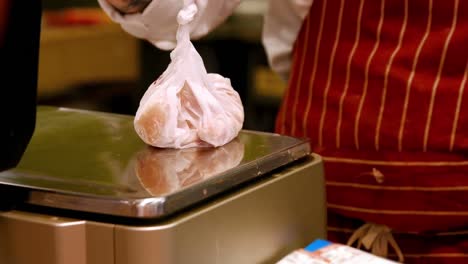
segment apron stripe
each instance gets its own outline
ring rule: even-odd
[[[366,184],[354,183],[327,181],[326,185],[328,186],[341,187],[345,187],[361,189],[381,190],[402,191],[409,191],[414,192],[412,191],[431,192],[437,192],[468,191],[468,186],[463,186],[441,187],[435,187],[413,186],[387,186]]]
[[[450,31],[446,39],[443,50],[441,56],[437,73],[437,76],[433,85],[432,88],[431,98],[428,113],[427,119],[425,127],[423,146],[423,151],[426,152],[428,143],[429,132],[431,127],[432,114],[434,110],[434,103],[438,87],[440,82],[442,71],[445,61],[448,47],[454,32],[455,32],[457,22],[458,12],[458,6],[459,0],[455,0],[454,12],[452,24]]]
[[[376,126],[376,131],[374,143],[375,145],[375,149],[378,150],[380,149],[380,135],[383,116],[385,109],[385,105],[388,86],[389,80],[389,75],[395,58],[402,46],[403,40],[406,30],[408,19],[408,0],[404,0],[404,16],[402,25],[400,31],[399,35],[398,44],[392,53],[386,67],[384,78],[384,82],[382,94],[381,98],[378,118]]]
[[[369,80],[369,76],[370,66],[373,59],[380,45],[381,31],[383,24],[385,11],[385,0],[381,0],[380,17],[377,29],[377,34],[376,41],[372,50],[367,60],[365,70],[365,76],[363,90],[359,103],[358,110],[356,114],[356,118],[354,126],[354,141],[356,149],[359,150],[359,123],[361,118],[362,110],[367,95]]]
[[[429,235],[434,236],[451,236],[468,235],[468,230],[463,230],[462,231],[446,232],[442,232],[432,233]],[[354,233],[355,229],[350,228],[346,228],[328,225],[327,228],[328,231],[336,232],[349,233]],[[391,233],[398,234],[406,234],[417,235],[421,233],[416,232],[402,232],[394,231]]]
[[[461,108],[464,91],[465,88],[467,83],[468,69],[468,62],[467,62],[463,79],[460,85],[458,97],[456,107],[455,117],[454,118],[452,128],[450,140],[450,145],[449,147],[450,151],[453,151],[456,133],[457,131],[457,125],[459,121],[460,112],[460,108]]]
[[[448,161],[450,160],[444,161],[396,161],[378,160],[358,159],[348,158],[332,157],[328,157],[322,156],[323,160],[329,163],[338,163],[361,164],[365,165],[396,166],[400,166],[405,167],[409,166],[430,167],[435,167],[452,166],[457,167],[464,166],[468,166],[468,160],[462,161]]]
[[[307,89],[306,95],[307,101],[304,113],[304,117],[302,120],[302,124],[304,136],[309,135],[308,130],[308,123],[311,104],[313,97],[313,84],[315,81],[316,74],[318,66],[319,50],[320,52],[321,42],[325,21],[326,12],[327,6],[327,1],[323,1],[320,16],[320,20],[318,34],[315,45],[312,67],[309,80],[308,78]]]
[[[310,28],[310,23],[306,23],[305,36],[305,47],[303,51],[302,55],[300,58],[301,62],[299,70],[298,82],[297,83],[295,91],[295,95],[294,100],[291,107],[292,107],[291,118],[292,123],[292,127],[290,133],[295,135],[296,131],[297,113],[297,109],[300,91],[301,91],[301,81],[303,78],[303,76],[305,61],[307,57],[307,52],[309,49],[307,48],[309,44]]]
[[[318,139],[318,145],[320,148],[323,144],[323,130],[325,119],[327,108],[327,99],[331,84],[333,76],[333,70],[336,53],[337,49],[340,39],[340,35],[341,31],[343,14],[344,4],[344,0],[340,0],[340,4],[337,27],[334,41],[333,48],[331,53],[330,60],[328,68],[327,81],[324,93],[323,94],[323,102],[320,120],[319,126]]]
[[[294,57],[292,67],[290,83],[297,83],[295,93],[299,93],[300,88],[299,86],[302,78],[302,74],[305,63],[305,59],[307,54],[308,46],[306,45],[297,45],[298,43],[307,42],[309,38],[310,34],[299,34],[293,54]],[[286,117],[292,116],[292,112],[289,116],[288,114],[291,109],[291,95],[294,91],[291,89],[285,93],[285,96],[277,122],[276,127],[280,134],[285,134],[290,133],[290,131],[286,131],[286,127],[290,127],[288,122],[291,122],[291,119]],[[310,16],[306,16],[304,23],[306,25],[310,25]],[[297,62],[300,61],[300,63]]]
[[[428,17],[425,33],[418,47],[414,58],[410,76],[407,81],[406,91],[403,108],[403,113],[401,117],[400,123],[400,127],[398,135],[398,150],[401,151],[403,150],[403,134],[405,126],[405,122],[407,121],[406,117],[408,109],[411,86],[416,72],[416,67],[423,47],[430,33],[432,21],[432,11],[433,1],[429,0],[429,4]]]
[[[439,216],[455,216],[462,217],[466,218],[468,215],[468,211],[440,211],[418,210],[383,210],[379,209],[363,208],[352,206],[341,205],[329,203],[327,203],[327,207],[330,208],[342,210],[346,211],[359,212],[368,214],[389,215],[415,215],[434,216],[432,217]]]
[[[362,16],[363,12],[364,0],[361,0],[360,2],[356,26],[356,31],[354,43],[351,51],[347,59],[346,74],[345,80],[344,89],[340,97],[339,102],[338,118],[336,128],[336,148],[340,148],[341,144],[341,126],[343,115],[343,106],[350,84],[351,70],[352,62],[354,59],[356,51],[359,45],[361,30],[361,26]],[[308,119],[303,119],[306,120]]]

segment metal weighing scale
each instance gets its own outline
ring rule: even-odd
[[[16,197],[14,209],[0,213],[0,264],[149,264],[274,263],[294,249],[302,247],[317,238],[325,238],[326,228],[325,186],[321,158],[311,153],[308,141],[274,134],[248,131],[242,131],[237,138],[223,147],[176,150],[155,148],[145,145],[134,132],[133,117],[113,114],[52,107],[39,107],[35,135],[17,168],[0,173],[0,185],[4,190],[1,200],[12,194]]]

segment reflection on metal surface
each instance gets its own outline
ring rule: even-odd
[[[99,213],[135,217],[160,217],[176,211],[219,193],[233,188],[238,185],[310,154],[310,147],[308,141],[269,133],[242,131],[235,140],[220,148],[197,148],[180,150],[151,148],[144,144],[135,134],[133,126],[133,117],[112,114],[60,108],[42,107],[38,111],[36,130],[23,158],[16,169],[0,173],[0,184],[18,186],[30,191],[28,203],[45,206]]]
[[[240,164],[242,160],[244,152],[244,145],[238,138],[224,146],[217,148],[194,148],[178,150],[172,149],[160,149],[149,147],[137,154],[135,169],[136,175],[142,185],[150,194],[159,196],[178,191],[184,188],[201,182],[211,177],[233,168]]]

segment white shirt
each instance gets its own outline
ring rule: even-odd
[[[308,13],[313,0],[269,0],[269,6],[264,21],[264,28],[262,34],[262,42],[265,48],[271,68],[285,78],[289,75],[291,60],[292,48],[303,21]],[[175,35],[177,27],[176,17],[183,4],[183,0],[153,0],[142,13],[122,15],[104,0],[98,0],[100,5],[113,21],[120,23],[123,29],[130,34],[136,37],[148,40],[160,49],[169,50],[175,47]],[[195,0],[199,10],[192,24],[191,37],[195,39],[203,37],[220,24],[230,15],[240,2],[240,0]]]

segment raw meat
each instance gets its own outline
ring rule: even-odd
[[[134,120],[135,129],[137,133],[144,142],[150,145],[163,148],[215,147],[224,145],[234,139],[238,134],[242,127],[244,119],[244,113],[242,103],[238,94],[232,87],[229,79],[217,74],[208,74],[204,66],[202,59],[190,41],[189,30],[189,24],[197,12],[197,7],[192,0],[180,11],[177,18],[179,25],[177,33],[177,45],[171,53],[171,62],[166,70],[148,89],[142,98]]]

